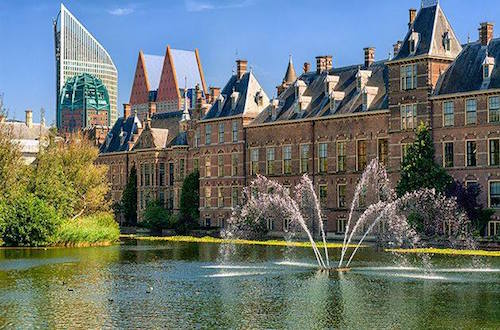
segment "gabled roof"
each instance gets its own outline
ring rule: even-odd
[[[171,55],[174,63],[173,64],[179,84],[183,89],[185,77],[188,83],[188,88],[194,88],[197,84],[203,89],[205,84],[204,82],[198,66],[198,62],[197,57],[195,51],[182,50],[178,49],[170,49]]]
[[[164,60],[164,56],[144,54],[144,58],[146,74],[149,84],[149,91],[157,90],[159,86],[162,69]]]
[[[399,52],[392,60],[397,60],[424,55],[455,58],[462,48],[454,32],[452,27],[438,3],[433,5],[422,7],[418,13],[412,25],[410,26]],[[411,55],[409,43],[413,33],[418,33],[418,41],[415,52]],[[447,32],[450,39],[450,52],[445,50],[443,40]]]
[[[132,150],[151,149],[162,149],[166,147],[169,133],[169,129],[153,128],[147,126],[143,131],[134,146]]]
[[[307,72],[301,75],[295,84],[286,89],[278,98],[278,106],[276,112],[276,118],[272,117],[272,105],[270,105],[263,111],[259,115],[251,124],[257,124],[311,118],[318,118],[335,115],[353,113],[357,113],[369,111],[387,109],[388,105],[388,99],[387,95],[388,87],[388,69],[384,61],[379,61],[374,63],[368,68],[358,65],[331,69],[328,73]],[[362,90],[358,90],[357,76],[360,71],[365,72],[371,71],[371,76],[368,77],[365,84],[366,88],[376,91],[373,96],[373,99],[368,109],[363,109],[363,99]],[[304,97],[310,99],[309,105],[302,111],[296,111],[297,100],[296,83],[305,84]],[[338,77],[338,81],[333,89],[334,93],[343,94],[343,98],[339,98],[332,108],[330,104],[332,101],[330,97],[326,92],[326,80],[333,77]]]
[[[140,121],[137,116],[130,116],[126,118],[121,117],[116,121],[111,130],[108,134],[105,141],[101,146],[99,152],[102,153],[108,153],[128,151],[130,150],[129,146],[129,142],[134,135],[139,133],[139,131],[142,127],[142,123]]]
[[[240,79],[235,75],[233,75],[223,89],[219,97],[214,103],[202,120],[207,120],[242,115],[256,116],[264,108],[268,105],[269,101],[268,97],[255,77],[252,72],[246,72]],[[233,106],[232,95],[237,95],[237,100]],[[258,101],[258,97],[262,97],[262,105],[259,105]]]
[[[187,136],[187,132],[180,132],[172,141],[169,145],[170,146],[188,146]]]
[[[451,94],[456,93],[460,93],[486,89],[500,88],[500,71],[499,67],[500,61],[500,39],[492,39],[488,46],[484,46],[479,42],[470,43],[465,45],[464,49],[441,77],[436,88],[435,95]],[[488,85],[483,86],[483,63],[487,55],[495,60],[495,65],[491,74]]]

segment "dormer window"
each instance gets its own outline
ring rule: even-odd
[[[484,65],[483,68],[483,79],[487,79],[490,78],[490,70],[489,65]]]
[[[443,45],[446,52],[450,52],[451,50],[451,39],[449,33],[450,32],[446,32],[443,37]]]
[[[331,98],[330,103],[330,110],[333,111],[334,111],[337,105],[337,103],[335,99],[333,98]]]
[[[485,59],[483,62],[482,67],[483,79],[483,83],[481,89],[485,89],[488,88],[490,81],[491,76],[495,65],[495,60],[493,57],[489,57],[487,53]]]
[[[258,91],[256,94],[255,98],[255,102],[256,102],[258,106],[262,106],[263,104],[263,96],[261,91]]]
[[[419,40],[419,33],[413,31],[409,39],[409,51],[411,55],[414,55],[416,52]]]

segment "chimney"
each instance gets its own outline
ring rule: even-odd
[[[242,76],[246,73],[248,61],[247,60],[239,59],[237,61],[236,59],[237,69],[237,74],[238,80],[242,78]]]
[[[196,109],[200,110],[203,104],[202,93],[201,89],[200,88],[199,84],[196,84],[195,89],[196,105]]]
[[[411,26],[414,22],[417,14],[417,10],[413,8],[412,8],[410,9],[409,10],[409,24],[408,22],[409,29]]]
[[[215,101],[218,97],[220,94],[221,89],[218,87],[210,87],[210,99],[211,103],[215,102]]]
[[[328,55],[324,55],[326,56],[318,56],[316,57],[317,69],[317,73],[319,74],[323,72],[328,71],[332,68],[332,56]]]
[[[126,119],[131,116],[131,105],[129,104],[123,104],[123,111],[124,119]]]
[[[33,117],[32,110],[28,109],[25,112],[25,121],[26,125],[30,128],[33,127]]]
[[[402,45],[402,41],[398,40],[393,46],[393,50],[394,54],[393,53],[394,58],[398,54],[400,50]]]
[[[303,65],[303,71],[304,73],[308,73],[310,71],[311,65],[309,62],[305,62]]]
[[[368,48],[364,48],[364,64],[366,68],[368,68],[374,63],[375,59],[375,48],[373,47],[366,47]]]
[[[479,33],[479,39],[482,45],[486,47],[493,38],[494,30],[494,24],[490,22],[484,22],[480,24]]]

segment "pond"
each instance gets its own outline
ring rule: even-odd
[[[420,266],[422,261],[412,255],[406,259],[371,247],[363,248],[357,255],[350,272],[327,275],[316,270],[314,256],[310,249],[269,246],[236,246],[231,254],[224,259],[220,251],[221,245],[205,243],[156,242],[127,239],[120,245],[90,248],[0,249],[0,328],[297,328],[350,328],[354,329],[375,328],[500,328],[500,258],[482,258],[479,264],[470,257],[446,256],[433,256],[431,270],[423,271]],[[330,249],[330,260],[339,260],[340,249]]]

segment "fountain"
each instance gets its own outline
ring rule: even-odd
[[[347,219],[340,258],[336,267],[331,268],[328,252],[320,202],[315,192],[314,185],[307,175],[303,176],[293,191],[263,176],[258,176],[243,192],[243,206],[234,209],[228,228],[223,235],[227,238],[243,237],[252,238],[262,236],[281,222],[283,230],[288,233],[294,233],[301,230],[309,240],[319,268],[325,271],[334,270],[340,272],[349,271],[352,260],[363,243],[370,234],[375,235],[380,243],[390,247],[403,247],[412,248],[425,246],[425,240],[421,239],[411,220],[418,217],[418,223],[422,224],[419,232],[429,237],[444,237],[451,246],[464,245],[468,248],[474,248],[474,241],[467,229],[469,221],[466,215],[458,209],[455,199],[446,197],[430,189],[424,189],[410,193],[398,198],[390,185],[386,169],[375,159],[369,163],[357,184]],[[324,249],[323,254],[314,239],[316,235],[322,239]],[[354,243],[354,249],[349,249]]]

